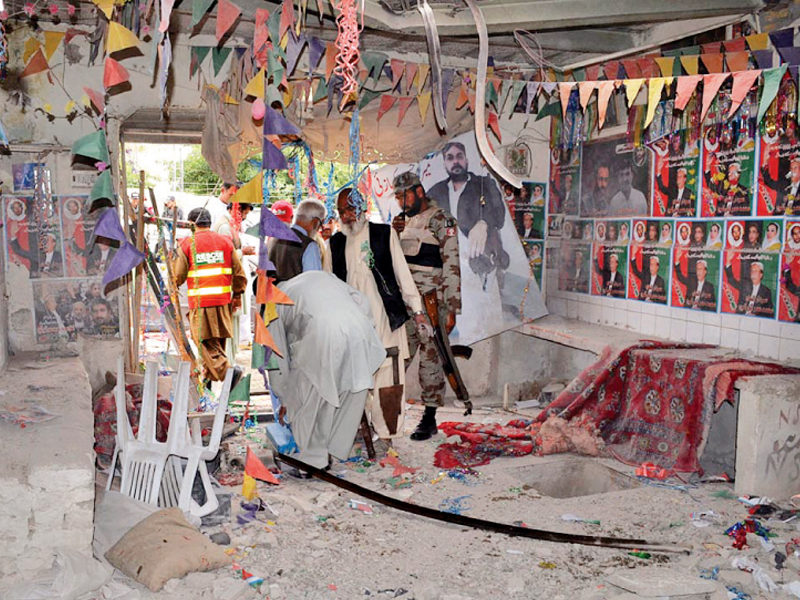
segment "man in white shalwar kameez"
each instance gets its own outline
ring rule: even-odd
[[[369,224],[364,211],[358,212],[351,202],[349,190],[343,190],[337,203],[341,224],[341,232],[330,238],[333,272],[367,297],[371,308],[376,331],[385,348],[397,347],[399,351],[399,384],[405,384],[404,362],[409,356],[409,347],[405,328],[397,315],[390,316],[387,312],[384,298],[379,291],[376,277],[380,278],[386,289],[386,275],[380,276],[380,265],[381,257],[375,256],[375,240],[371,240],[370,230],[383,232],[389,252],[383,259],[391,259],[391,272],[396,283],[388,282],[388,287],[392,288],[398,310],[405,312],[403,322],[411,315],[418,327],[428,327],[422,308],[422,300],[407,264],[396,232],[388,225]],[[378,399],[380,389],[394,385],[392,359],[387,357],[376,375],[374,389],[367,402],[367,413],[373,427],[380,438],[386,440],[404,436],[405,392],[401,401],[402,410],[397,420],[396,430],[392,433],[387,425]],[[340,235],[345,237],[343,257],[335,251]],[[343,266],[346,276],[342,277]]]
[[[373,325],[369,302],[362,294],[330,274],[320,271],[308,271],[277,286],[291,298],[293,305],[277,304],[278,319],[270,323],[270,332],[284,356],[278,358],[279,370],[270,372],[270,385],[282,400],[286,420],[291,424],[294,437],[299,449],[299,460],[317,468],[327,468],[329,454],[344,461],[349,455],[364,411],[368,391],[374,385],[374,374],[386,357],[386,353]]]

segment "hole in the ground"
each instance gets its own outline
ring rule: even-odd
[[[593,461],[572,459],[509,469],[509,474],[535,489],[542,495],[557,498],[569,498],[620,491],[637,488],[641,485],[638,481],[615,470]]]

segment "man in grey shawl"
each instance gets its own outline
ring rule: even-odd
[[[295,304],[276,304],[278,318],[269,324],[269,329],[283,357],[278,357],[279,370],[270,372],[270,385],[283,401],[281,413],[291,425],[299,450],[299,460],[318,468],[328,467],[328,454],[346,460],[352,447],[364,410],[368,390],[374,386],[374,374],[385,359],[386,352],[374,328],[368,299],[333,275],[322,271],[308,271],[278,285]]]

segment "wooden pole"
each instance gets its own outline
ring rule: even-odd
[[[131,293],[132,289],[132,278],[130,273],[126,273],[123,278],[123,282],[126,292],[124,295],[125,311],[124,319],[124,327],[122,327],[123,341],[126,354],[126,363],[128,372],[133,373],[135,368],[133,344],[133,340],[136,336],[132,334],[133,315],[132,302],[133,298]],[[127,194],[127,171],[124,141],[120,135],[120,174],[121,184],[120,195],[122,202],[124,222],[126,231],[130,230],[129,226],[132,216],[130,201]]]
[[[144,267],[141,263],[136,269],[134,295],[133,314],[134,331],[132,332],[134,364],[135,369],[139,362],[139,339],[141,315],[141,304],[143,287]],[[136,247],[140,252],[144,252],[144,219],[145,209],[144,205],[145,195],[145,171],[140,169],[139,176],[139,199],[136,216]]]

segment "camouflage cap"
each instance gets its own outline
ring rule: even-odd
[[[409,171],[396,176],[394,180],[393,186],[395,193],[402,192],[415,187],[422,185],[419,177],[414,173]]]

